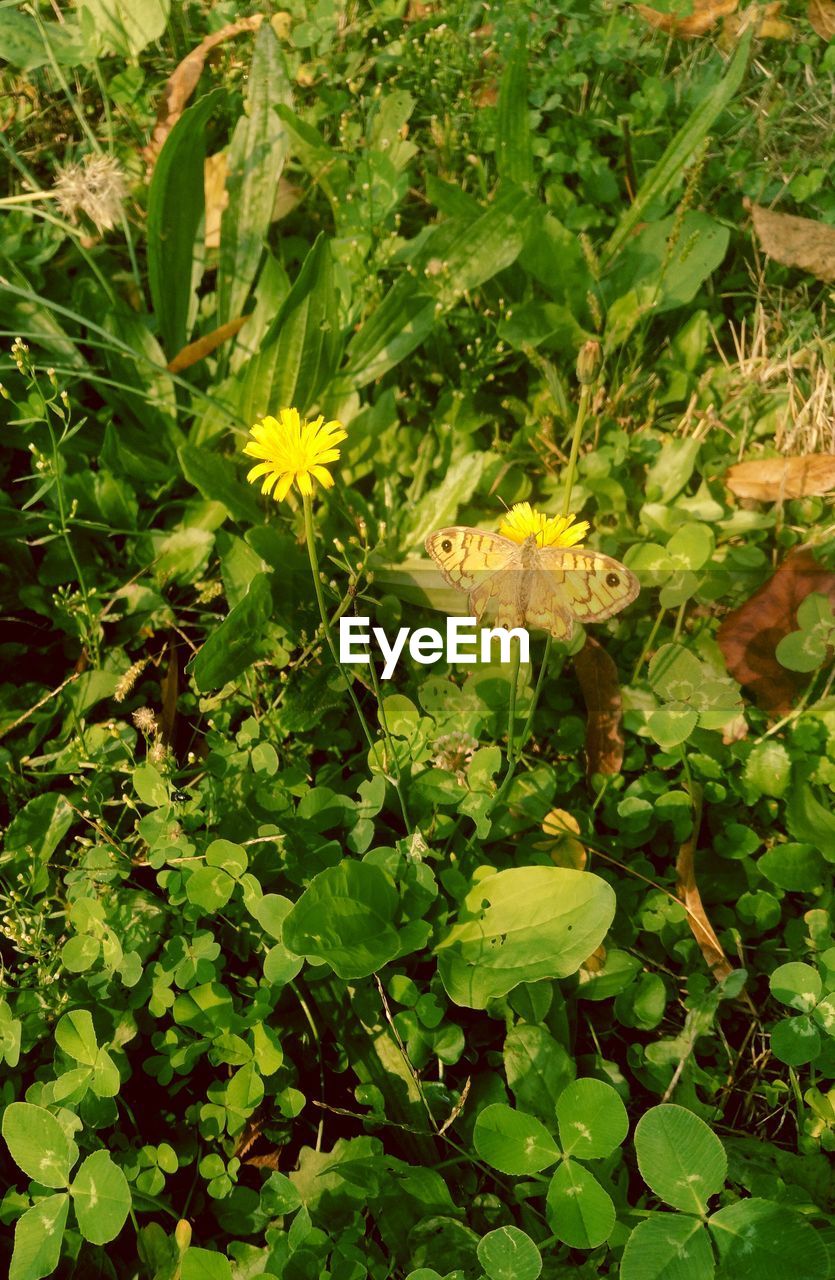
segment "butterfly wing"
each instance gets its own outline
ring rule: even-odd
[[[508,567],[514,561],[514,552],[518,550],[516,544],[498,534],[461,526],[455,526],[442,529],[427,536],[425,543],[426,550],[438,566],[445,580],[449,585],[469,591],[479,583],[483,583],[488,576]]]
[[[537,549],[536,558],[537,568],[545,572],[553,581],[564,608],[568,610],[571,616],[584,623],[602,621],[621,611],[637,597],[640,587],[638,580],[622,563],[595,551],[586,549],[546,547]]]
[[[540,569],[529,570],[526,587],[527,595],[524,610],[524,624],[529,628],[543,630],[550,633],[553,638],[560,640],[569,640],[574,630],[574,621],[562,585],[556,578],[554,574]]]

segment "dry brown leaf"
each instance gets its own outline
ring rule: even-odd
[[[830,0],[809,0],[807,14],[810,24],[818,35],[828,42],[835,36],[835,4]]]
[[[765,502],[771,502],[813,495],[822,495],[835,489],[835,454],[813,454],[809,455],[756,459],[735,464],[725,473],[724,482],[733,494],[739,497]]]
[[[243,315],[230,321],[182,348],[168,364],[166,369],[171,373],[178,373],[200,361],[238,332],[242,328],[248,317]]]
[[[222,214],[228,204],[229,196],[226,186],[228,167],[226,152],[219,152],[206,158],[204,164],[205,229],[204,236],[206,249],[218,248],[220,244]]]
[[[279,221],[295,209],[302,199],[304,193],[302,188],[282,176],[279,180],[277,187],[275,200],[271,216],[273,221]]]
[[[693,12],[685,16],[659,11],[643,4],[634,4],[633,7],[648,24],[667,33],[683,38],[692,38],[705,34],[722,18],[734,13],[739,0],[693,0]]]
[[[779,263],[804,270],[825,281],[835,281],[835,227],[807,218],[774,212],[745,199],[744,204],[751,214],[756,234],[765,253]]]
[[[149,172],[153,169],[156,158],[170,132],[180,117],[200,78],[207,58],[212,50],[227,40],[243,32],[256,30],[263,21],[263,14],[256,14],[227,25],[204,39],[180,62],[167,81],[158,110],[157,119],[150,142],[143,150]]]
[[[622,704],[616,664],[597,640],[587,635],[585,646],[574,658],[574,666],[587,708],[586,751],[587,775],[620,773],[624,752],[624,741],[622,731]]]
[[[695,861],[702,811],[701,790],[694,786],[694,809],[692,834],[680,847],[676,862],[677,894],[687,913],[688,924],[707,964],[716,980],[721,981],[732,972],[732,968],[704,908],[696,878]]]
[[[749,4],[742,12],[738,11],[723,18],[722,31],[717,42],[722,51],[730,52],[737,44],[742,34],[749,26],[754,25],[757,38],[788,39],[793,35],[794,30],[791,24],[781,17],[782,0],[772,0],[765,5]]]
[[[807,677],[783,668],[776,658],[776,646],[782,638],[797,628],[797,609],[804,599],[813,592],[824,594],[835,604],[835,574],[818,565],[809,549],[801,549],[791,553],[770,579],[743,604],[724,619],[716,636],[729,673],[749,690],[759,706],[771,716],[778,717],[789,713],[795,698],[806,683]]]

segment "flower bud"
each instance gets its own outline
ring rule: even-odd
[[[601,350],[600,343],[593,339],[587,341],[580,350],[577,361],[576,370],[577,379],[582,386],[590,385],[595,381],[600,367],[601,359]]]

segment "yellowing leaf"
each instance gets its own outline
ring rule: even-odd
[[[835,37],[835,4],[830,0],[809,0],[807,15],[810,24],[818,35],[825,40],[828,41]]]
[[[634,8],[649,25],[675,36],[683,38],[691,38],[705,34],[722,18],[734,13],[739,0],[693,0],[692,12],[684,15],[659,11],[643,4],[634,4]]]
[[[835,488],[835,454],[813,454],[809,455],[750,460],[732,466],[725,474],[725,483],[732,493],[739,497],[768,502],[828,493]]]
[[[835,281],[835,227],[810,219],[772,211],[747,201],[744,206],[750,210],[755,231],[765,253],[779,263],[804,270],[825,281]]]
[[[219,152],[206,158],[204,164],[205,227],[204,240],[206,249],[219,247],[221,236],[221,218],[229,200],[229,194],[226,188],[228,167],[226,152]]]

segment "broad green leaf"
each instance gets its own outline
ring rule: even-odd
[[[831,1275],[828,1250],[817,1230],[798,1213],[782,1205],[752,1196],[722,1208],[710,1217],[708,1225],[716,1243],[721,1261],[723,1273],[737,1280],[824,1280]]]
[[[29,1178],[45,1186],[59,1188],[67,1185],[72,1158],[70,1141],[58,1120],[45,1108],[24,1102],[11,1102],[3,1114],[2,1133],[12,1157]]]
[[[800,630],[792,632],[779,640],[775,651],[778,662],[787,669],[802,673],[809,673],[820,667],[825,660],[829,649],[830,632],[821,633],[818,629],[806,631]]]
[[[170,0],[78,0],[77,6],[82,33],[87,44],[98,55],[114,53],[133,60],[152,42],[158,40],[165,32],[170,10]]]
[[[38,1280],[51,1274],[58,1265],[69,1206],[69,1196],[65,1193],[48,1197],[40,1201],[22,1215],[15,1226],[14,1249],[9,1272],[9,1280]]]
[[[667,504],[681,492],[691,478],[701,446],[700,440],[691,436],[666,438],[656,460],[648,470],[645,483],[645,490],[649,503]]]
[[[727,1158],[722,1144],[707,1124],[692,1112],[676,1104],[661,1104],[644,1113],[635,1130],[634,1141],[640,1172],[655,1195],[675,1208],[702,1216],[706,1213],[708,1199],[722,1190],[727,1172]]]
[[[167,783],[156,768],[152,764],[146,763],[136,767],[133,771],[132,778],[134,789],[140,801],[145,805],[156,808],[167,804],[169,800],[169,788]]]
[[[828,862],[835,862],[835,814],[818,801],[809,785],[796,776],[795,769],[786,804],[786,821],[790,832],[799,841],[807,842],[817,849]]]
[[[199,691],[204,692],[219,688],[240,675],[259,658],[264,651],[267,641],[265,630],[272,612],[272,596],[267,575],[259,573],[252,581],[245,597],[229,613],[216,629],[210,632],[204,644],[190,664],[190,670]]]
[[[654,741],[665,751],[671,751],[688,740],[699,722],[699,713],[695,708],[682,701],[672,701],[652,711],[647,718],[647,728]]]
[[[9,8],[5,8],[0,11],[0,60],[23,71],[30,71],[49,64],[52,56],[59,65],[71,67],[82,64],[85,59],[85,48],[79,27],[71,21],[52,22]]]
[[[776,798],[782,798],[790,784],[791,760],[788,752],[783,744],[767,740],[754,746],[747,760],[744,773],[745,782],[757,792],[758,796],[766,795]]]
[[[289,899],[279,894],[266,894],[248,907],[251,913],[265,931],[274,939],[281,940],[284,920],[292,908],[293,904]]]
[[[519,1023],[507,1034],[503,1053],[506,1078],[519,1108],[536,1116],[551,1129],[554,1124],[554,1099],[558,1098],[575,1073],[574,1060],[564,1047],[551,1034],[544,1025]]]
[[[206,152],[206,125],[217,111],[225,95],[217,89],[186,109],[169,134],[156,161],[148,195],[147,238],[148,282],[165,352],[170,360],[186,344],[194,300],[195,257],[202,253],[202,245],[197,245],[197,234],[204,212],[204,163]]]
[[[790,962],[778,967],[770,976],[769,983],[771,994],[782,1003],[802,1013],[810,1013],[815,1006],[822,993],[822,981],[818,970],[807,964],[800,962]]]
[[[184,476],[207,500],[220,502],[224,505],[232,518],[243,523],[258,524],[262,522],[263,516],[253,489],[244,482],[244,459],[239,455],[233,457],[221,455],[188,443],[179,450],[179,457]],[[247,468],[252,464],[247,462]]]
[[[225,1255],[212,1250],[194,1247],[189,1247],[183,1256],[180,1266],[180,1280],[232,1280],[232,1271],[230,1263]]]
[[[629,1122],[623,1102],[614,1088],[603,1081],[592,1078],[573,1080],[557,1098],[556,1109],[561,1147],[566,1154],[582,1159],[595,1159],[610,1155],[623,1141],[627,1135]]]
[[[714,1255],[706,1228],[696,1217],[660,1213],[638,1224],[628,1238],[620,1265],[620,1280],[713,1280],[715,1273]]]
[[[80,1230],[85,1239],[94,1244],[101,1245],[113,1240],[121,1230],[131,1206],[131,1195],[127,1180],[121,1169],[113,1161],[107,1151],[99,1150],[86,1158],[81,1165],[70,1189]]]
[[[614,916],[615,897],[610,885],[595,875],[566,868],[531,866],[503,871],[477,882],[464,899],[457,924],[449,929],[438,946],[440,976],[452,1001],[470,1008],[485,1008],[491,998],[503,995],[522,982],[533,982],[543,978],[565,977],[575,972],[601,943]]]
[[[730,102],[740,86],[746,71],[753,32],[748,30],[741,37],[723,79],[708,89],[686,123],[676,134],[650,172],[641,182],[635,198],[625,211],[605,248],[603,256],[605,261],[611,260],[628,240],[635,227],[646,219],[648,210],[659,205],[672,190],[681,183],[683,174],[717,118]]]
[[[218,278],[218,322],[223,324],[242,315],[263,254],[272,216],[276,193],[288,149],[287,131],[276,110],[277,105],[292,105],[291,87],[278,37],[267,21],[258,29],[247,84],[247,107],[235,127],[228,155],[228,204],[222,215]]]
[[[593,1175],[581,1165],[572,1160],[565,1160],[556,1170],[549,1184],[546,1199],[546,1214],[549,1226],[559,1240],[574,1248],[588,1249],[595,1248],[608,1239],[615,1225],[616,1215],[612,1200]]]
[[[542,1260],[538,1247],[525,1232],[511,1225],[493,1230],[481,1239],[477,1247],[477,1258],[489,1280],[536,1280],[542,1270]]]
[[[316,875],[282,924],[285,946],[300,955],[328,962],[340,978],[348,980],[367,976],[381,968],[399,952],[400,940],[393,923],[400,902],[393,881],[379,866],[344,859],[338,866],[328,868]]]
[[[774,1056],[787,1065],[798,1066],[814,1061],[820,1053],[821,1047],[820,1035],[814,1021],[808,1016],[781,1019],[771,1028],[771,1048]]]
[[[689,702],[705,679],[704,667],[697,657],[681,644],[669,643],[660,647],[654,655],[650,663],[648,674],[649,683],[654,692],[666,701]]]
[[[235,880],[222,868],[207,866],[195,868],[186,882],[186,895],[189,901],[210,914],[223,908],[229,901],[235,888]]]
[[[95,1065],[99,1049],[91,1014],[87,1009],[79,1009],[63,1015],[59,1020],[55,1029],[55,1039],[60,1048],[69,1056],[79,1062],[91,1067]]]
[[[546,1128],[535,1118],[501,1103],[493,1103],[479,1112],[473,1133],[473,1143],[478,1154],[487,1164],[505,1174],[521,1175],[537,1173],[555,1162],[559,1156],[558,1148]]]
[[[496,124],[496,166],[500,177],[524,188],[533,184],[532,132],[529,119],[528,93],[527,54],[524,40],[517,39],[509,54],[500,84]]]
[[[240,370],[237,407],[242,419],[250,423],[281,407],[296,406],[304,416],[335,372],[341,341],[338,324],[331,246],[325,235],[320,235],[309,250],[296,279],[258,350]]]
[[[153,560],[153,570],[159,584],[166,586],[172,583],[183,585],[195,582],[205,570],[214,544],[214,536],[209,530],[193,525],[183,528],[178,528],[169,533],[152,532],[150,536]]]
[[[19,853],[26,854],[29,859],[47,862],[73,822],[73,812],[65,796],[57,792],[44,792],[30,800],[15,816],[5,834],[3,854],[0,858],[0,863],[5,862]]]
[[[96,938],[90,935],[82,935],[69,938],[61,950],[62,963],[69,972],[76,973],[83,972],[92,967],[98,960],[101,953],[101,942]]]
[[[240,845],[224,839],[216,839],[209,844],[204,855],[207,866],[222,868],[235,879],[239,879],[247,870],[248,858],[245,849]]]

